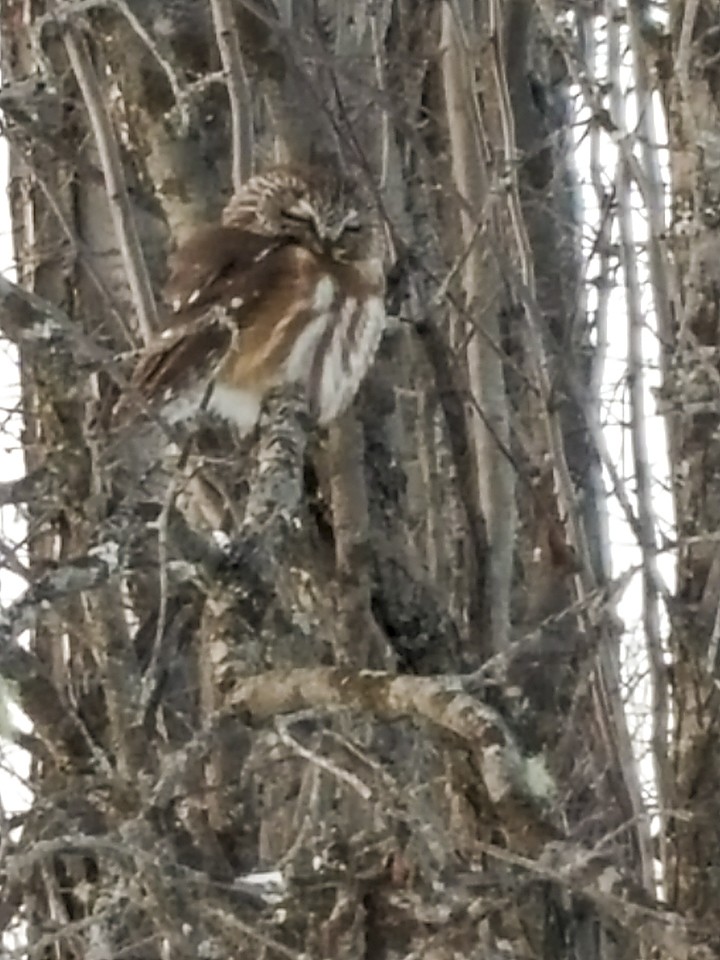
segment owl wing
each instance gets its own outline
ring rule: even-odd
[[[241,331],[247,331],[256,326],[266,326],[285,314],[289,300],[303,300],[313,281],[308,270],[310,254],[295,244],[251,233],[241,227],[207,227],[189,239],[172,257],[170,275],[163,295],[172,309],[166,328],[141,356],[131,380],[132,392],[146,402],[163,401],[203,383],[212,377]]]
[[[170,396],[192,388],[204,382],[226,354],[232,341],[232,331],[216,312],[187,323],[167,328],[159,339],[150,344],[139,360],[131,380],[131,393],[149,403],[158,400],[168,400]]]
[[[268,270],[261,265],[274,253],[287,245],[287,241],[260,235],[238,227],[222,226],[209,226],[197,232],[170,257],[170,273],[163,292],[163,298],[176,316],[175,320],[185,322],[192,316],[198,316],[210,305],[248,295],[248,286],[255,285]]]

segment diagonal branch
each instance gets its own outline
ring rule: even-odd
[[[80,356],[85,360],[98,365],[119,385],[123,386],[126,382],[110,351],[98,345],[96,341],[84,333],[77,323],[73,323],[66,313],[49,301],[21,287],[0,273],[0,333],[13,343],[41,343],[55,351],[62,349],[72,357]]]
[[[46,609],[57,600],[78,592],[93,589],[103,584],[121,568],[121,551],[116,543],[109,541],[90,550],[86,555],[50,570],[33,584],[16,600],[0,613],[0,672],[12,679],[17,679],[4,672],[4,655],[6,648],[24,632],[34,626],[39,610]]]
[[[105,99],[92,62],[86,39],[74,26],[65,23],[63,37],[67,53],[85,103],[96,142],[105,180],[110,210],[142,336],[145,341],[149,341],[158,327],[157,312],[147,267],[135,225],[116,136],[105,105]]]
[[[92,751],[84,729],[65,702],[40,659],[16,642],[23,632],[33,627],[41,610],[47,609],[53,602],[82,590],[94,589],[107,581],[119,567],[119,551],[114,544],[104,544],[77,560],[51,570],[33,584],[13,603],[0,612],[0,676],[10,681],[16,686],[19,703],[48,747],[59,759],[87,757]]]

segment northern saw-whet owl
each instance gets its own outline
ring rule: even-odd
[[[310,411],[321,425],[331,421],[351,403],[374,358],[385,325],[382,227],[367,200],[350,184],[321,170],[279,167],[251,178],[225,208],[222,224],[202,228],[185,242],[171,258],[169,279],[163,295],[171,311],[167,328],[143,351],[132,378],[131,393],[171,424],[194,416],[204,402],[209,410],[234,424],[245,435],[257,423],[264,394],[274,386],[298,381],[305,387]]]

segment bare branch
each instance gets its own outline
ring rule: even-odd
[[[16,684],[19,702],[50,751],[63,762],[72,757],[74,762],[93,753],[94,747],[89,741],[84,729],[60,694],[40,659],[15,642],[24,631],[34,626],[41,611],[57,600],[83,590],[93,589],[104,583],[118,570],[119,552],[114,544],[105,544],[83,558],[53,570],[29,587],[20,598],[0,612],[0,675]]]
[[[122,386],[125,380],[111,352],[99,346],[94,340],[83,333],[79,325],[75,323],[58,307],[34,293],[23,288],[0,273],[0,329],[5,337],[15,343],[42,343],[46,348],[54,350],[62,349],[73,357],[78,355],[99,366]]]
[[[673,286],[677,280],[675,273],[666,269],[666,257],[663,250],[666,235],[665,190],[658,152],[657,110],[653,101],[653,77],[642,39],[642,24],[645,15],[637,5],[628,4],[626,11],[633,53],[633,71],[638,102],[638,115],[637,130],[641,155],[640,161],[647,180],[647,189],[644,198],[648,221],[648,244],[650,284],[656,316],[660,345],[660,357],[663,380],[667,379],[671,356],[671,347],[673,340],[674,305],[679,303],[679,293]],[[675,442],[672,418],[668,415],[666,423],[671,445]]]
[[[661,947],[675,960],[707,960],[710,954],[703,947],[704,932],[699,928],[693,932],[684,918],[676,913],[647,905],[644,891],[636,889],[606,857],[575,845],[561,842],[549,844],[536,861],[491,844],[481,843],[482,852],[495,859],[518,866],[535,875],[555,883],[592,901],[600,912],[628,930],[633,930],[644,940],[649,948]]]
[[[139,328],[145,341],[149,341],[158,327],[157,312],[147,267],[136,229],[116,137],[105,104],[105,100],[90,55],[85,37],[71,24],[65,23],[63,31],[63,40],[89,115],[99,154],[105,180],[110,210],[137,316]]]
[[[308,428],[306,401],[301,387],[292,386],[280,388],[267,396],[262,420],[263,430],[257,457],[257,467],[242,526],[234,540],[230,553],[229,568],[270,583],[290,526],[295,518],[302,498],[303,484],[303,458]]]
[[[236,24],[230,0],[210,0],[219,50],[230,103],[232,126],[232,178],[234,191],[238,192],[252,172],[253,142],[252,103],[247,75],[243,63]]]
[[[358,793],[361,798],[367,801],[372,797],[372,790],[359,777],[325,757],[301,744],[290,732],[289,728],[292,718],[286,719],[282,717],[275,717],[275,727],[283,743],[296,754],[342,782],[347,784]],[[301,714],[295,720],[300,719],[305,715]]]
[[[258,720],[311,708],[336,710],[347,709],[365,712],[387,719],[406,717],[427,721],[462,738],[474,755],[491,802],[502,806],[504,828],[511,833],[522,833],[524,844],[544,843],[557,833],[540,811],[547,797],[540,790],[550,788],[549,773],[533,779],[531,759],[524,756],[503,720],[496,711],[472,697],[458,691],[443,679],[393,675],[382,672],[354,672],[337,667],[270,671],[260,675],[237,679],[227,703],[242,715],[249,714]]]
[[[189,130],[191,117],[190,115],[188,89],[186,85],[181,84],[177,74],[169,60],[164,56],[152,36],[145,28],[140,20],[130,8],[126,0],[105,0],[119,11],[159,65],[166,77],[175,99],[180,123],[178,133],[182,136],[186,136]]]
[[[675,62],[675,70],[684,94],[689,103],[690,99],[689,70],[692,39],[696,19],[700,4],[698,0],[687,0],[684,5],[683,16]]]
[[[70,2],[59,2],[54,10],[38,18],[35,33],[41,35],[46,25],[57,24],[59,19],[103,9],[111,8],[119,12],[150,53],[165,74],[176,101],[180,124],[179,134],[186,135],[190,124],[189,98],[186,86],[181,83],[173,66],[161,51],[158,45],[125,0],[70,0]]]
[[[636,245],[634,235],[630,172],[622,156],[618,163],[616,189],[627,317],[627,379],[630,402],[630,427],[637,502],[637,521],[636,530],[643,563],[643,626],[650,670],[653,703],[652,720],[652,754],[655,767],[660,817],[664,821],[664,810],[668,806],[671,777],[668,765],[668,733],[669,713],[667,680],[660,617],[658,583],[662,581],[657,564],[657,537],[652,488],[652,469],[648,447],[644,365],[643,334],[645,320],[641,302],[642,296]],[[610,99],[613,117],[624,130],[625,103],[621,82],[621,42],[619,26],[620,7],[616,0],[610,0],[608,23],[608,73],[611,83]],[[667,866],[667,854],[664,848],[668,825],[663,821],[660,833],[663,850],[662,862]],[[652,889],[655,880],[647,863],[645,881],[648,890]]]
[[[78,592],[96,588],[103,584],[121,568],[119,545],[113,542],[106,542],[92,549],[84,556],[50,571],[27,589],[24,594],[0,613],[0,651],[35,623],[39,610],[46,608],[56,600]]]
[[[372,662],[372,666],[389,666],[381,659],[375,659],[378,654],[378,643],[373,643],[373,621],[370,609],[370,587],[368,565],[368,540],[369,530],[368,507],[364,468],[364,439],[362,430],[353,410],[349,410],[330,428],[328,440],[331,503],[335,541],[336,572],[340,588],[339,605],[340,622],[336,637],[336,663],[363,667]]]

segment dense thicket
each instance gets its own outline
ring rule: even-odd
[[[0,923],[20,936],[19,954],[45,958],[389,958],[713,956],[718,948],[720,833],[717,733],[717,262],[717,26],[711,1],[566,4],[549,0],[151,0],[1,0],[2,127],[10,150],[10,202],[18,284],[0,279],[0,328],[19,350],[25,476],[0,488],[26,522],[25,552],[3,543],[7,567],[24,567],[28,591],[0,619],[0,667],[30,720],[31,808],[5,817],[0,835]],[[139,348],[158,328],[158,296],[171,250],[202,222],[215,220],[238,183],[278,160],[340,164],[375,195],[388,232],[388,330],[376,363],[352,411],[326,431],[309,426],[295,395],[276,397],[257,436],[243,442],[211,419],[194,430],[173,490],[150,503],[111,414]],[[640,549],[647,716],[657,796],[649,806],[626,722],[617,600],[627,578],[611,579],[607,497],[621,504]],[[656,331],[678,538],[660,541],[646,428],[648,328]],[[628,463],[613,463],[603,439],[603,364],[609,343],[626,361]],[[671,210],[666,212],[656,125],[668,119]],[[659,549],[677,554],[680,582],[671,597],[656,568]]]

